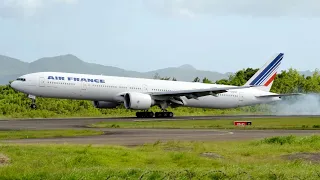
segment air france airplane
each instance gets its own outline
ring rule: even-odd
[[[174,107],[183,106],[201,108],[215,108],[220,109],[241,107],[273,102],[281,100],[281,96],[295,95],[297,94],[281,94],[271,93],[270,90],[276,75],[279,66],[285,54],[279,53],[255,73],[244,86],[234,86],[214,84],[207,84],[196,82],[190,82],[172,81],[148,79],[96,75],[80,74],[57,72],[42,72],[27,74],[20,77],[9,85],[16,90],[29,95],[32,100],[31,108],[36,109],[35,98],[40,97],[84,100],[91,100],[96,108],[115,108],[121,104],[124,104],[125,108],[129,109],[140,110],[135,116],[144,118],[151,117],[173,117],[173,113],[166,110],[169,106]],[[153,106],[159,106],[162,111],[154,113],[147,110]]]

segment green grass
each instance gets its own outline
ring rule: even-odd
[[[0,168],[0,179],[22,179],[26,180],[49,179],[137,179],[241,179],[319,179],[320,171],[320,164],[312,162],[308,160],[287,160],[281,156],[299,152],[319,152],[320,148],[320,136],[297,137],[293,136],[287,137],[275,137],[261,140],[246,142],[217,142],[213,143],[195,142],[160,142],[132,148],[113,146],[69,145],[12,145],[2,144],[0,147],[0,154],[8,159]],[[203,156],[202,155],[209,152],[221,157]]]
[[[18,139],[22,139],[41,138],[49,138],[66,137],[83,136],[100,135],[104,133],[102,131],[86,130],[13,130],[11,131],[0,131],[0,140]]]
[[[253,119],[249,118],[247,119],[213,120],[153,120],[142,121],[128,122],[101,122],[94,124],[90,125],[90,127],[97,127],[102,128],[100,127],[111,128],[169,128],[192,129],[237,129],[297,129],[320,129],[320,118],[317,117],[313,118],[307,118],[303,117],[303,118],[297,117],[299,118],[283,118]],[[247,120],[252,121],[252,125],[244,127],[234,127],[233,122],[238,120]]]
[[[135,117],[136,111],[132,110],[120,109],[105,109],[101,110],[96,108],[92,113],[84,109],[82,112],[78,112],[61,114],[53,111],[41,110],[29,110],[25,112],[18,112],[10,113],[3,115],[0,114],[0,120],[7,120],[22,119],[46,118],[85,118],[83,117],[91,118],[98,117],[96,118],[103,117]],[[172,110],[176,116],[202,116],[225,115],[253,115],[251,114],[260,115],[269,115],[265,112],[254,112],[248,111],[248,112],[236,109],[227,110],[205,109],[201,109],[193,108],[195,109],[187,108],[181,108]],[[160,110],[150,109],[156,112]],[[99,112],[103,110],[103,113]],[[170,111],[170,107],[168,110]]]

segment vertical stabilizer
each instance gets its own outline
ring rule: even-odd
[[[246,83],[245,86],[249,86],[250,85],[255,86],[260,86],[255,88],[257,88],[264,91],[270,91],[271,88],[277,73],[277,71],[282,61],[284,54],[282,53],[280,53],[275,56],[255,73]]]

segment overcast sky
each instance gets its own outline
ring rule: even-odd
[[[130,70],[141,71],[147,71],[161,68],[178,66],[189,63],[198,69],[222,72],[236,71],[248,67],[260,68],[271,56],[282,51],[285,55],[281,69],[286,69],[292,67],[301,70],[313,70],[320,67],[320,0],[268,0],[263,1],[251,0],[0,0],[0,54],[30,62],[39,58],[67,54],[73,54],[85,61],[114,66]]]

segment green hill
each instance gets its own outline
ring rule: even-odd
[[[138,77],[145,78],[153,78],[157,74],[163,77],[174,77],[181,81],[192,81],[196,77],[202,78],[206,77],[212,80],[216,80],[228,77],[228,74],[224,74],[215,72],[205,71],[198,70],[189,65],[185,65],[178,67],[172,67],[143,73],[134,71],[131,71],[115,67],[96,64],[92,63],[88,63],[71,54],[58,56],[42,58],[30,63],[28,63],[12,58],[4,56],[0,56],[0,62],[3,66],[0,67],[0,84],[7,84],[11,80],[15,79],[19,76],[25,74],[35,72],[48,71],[65,72],[76,73],[95,74],[100,75],[100,74],[112,76]]]
[[[1,63],[0,70],[0,79],[6,76],[14,75],[19,74],[27,73],[28,71],[28,63],[20,61],[20,60],[5,56],[1,55],[0,56],[0,65]]]
[[[173,77],[180,81],[192,81],[195,77],[199,77],[201,81],[205,77],[214,82],[221,79],[227,79],[233,73],[223,73],[208,71],[199,70],[188,64],[177,67],[172,67],[145,72],[141,72],[131,71],[123,69],[116,67],[100,65],[101,64],[88,63],[71,54],[52,57],[46,57],[42,58],[30,63],[24,62],[20,60],[6,56],[0,55],[0,85],[8,84],[8,82],[15,79],[21,75],[34,72],[49,71],[63,72],[78,73],[102,75],[117,76],[133,77],[148,78],[154,78],[156,74],[161,77]],[[299,73],[311,76],[313,72],[309,71],[304,71]]]

